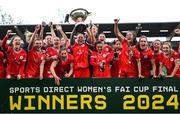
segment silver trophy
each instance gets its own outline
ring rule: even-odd
[[[78,9],[73,9],[75,10],[71,11],[70,16],[72,19],[76,24],[75,23],[75,28],[74,28],[76,32],[80,32],[81,33],[85,32],[85,31],[87,27],[87,25],[83,22],[86,20],[87,16],[88,16],[92,13],[88,12],[86,9],[80,8],[76,8]]]

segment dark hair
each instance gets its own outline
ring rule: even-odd
[[[139,39],[139,41],[137,45],[137,48],[141,53],[142,49],[140,47],[140,41],[143,37],[144,38],[148,41],[147,37],[145,35],[141,35]]]
[[[151,43],[155,44],[153,43],[157,41],[160,42],[161,46],[162,44],[162,42],[158,39],[155,40]]]
[[[128,32],[132,33],[133,34],[133,38],[132,45],[133,46],[137,44],[137,41],[136,36],[137,36],[135,32],[136,31],[129,30]]]
[[[98,44],[103,44],[102,41],[96,41],[95,44],[94,49],[95,47],[95,52],[96,50],[97,52],[96,47]]]
[[[60,46],[60,51],[62,51],[66,50],[67,52],[67,48],[64,46]]]

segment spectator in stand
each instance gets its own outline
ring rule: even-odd
[[[43,43],[42,38],[37,35],[39,34],[37,34],[40,29],[40,25],[39,25],[35,27],[35,30],[30,40],[28,47],[28,59],[26,69],[26,74],[27,78],[39,78],[40,80],[43,79],[43,75],[44,67],[46,56],[45,51],[42,50]]]
[[[8,79],[15,78],[20,79],[25,77],[24,72],[25,64],[27,55],[25,50],[21,48],[21,39],[20,37],[16,35],[12,36],[12,46],[8,46],[6,43],[9,37],[10,39],[10,36],[9,36],[12,31],[10,30],[8,30],[5,37],[3,39],[2,43],[2,47],[5,52],[7,56],[7,67],[6,78]]]
[[[118,24],[119,20],[117,19],[115,19],[114,22],[114,32],[117,37],[121,43],[123,48],[122,49],[121,53],[120,60],[119,64],[121,64],[121,70],[120,77],[124,78],[125,77],[132,78],[136,78],[138,76],[139,78],[143,78],[144,77],[141,73],[141,68],[140,55],[139,51],[134,47],[136,47],[136,43],[135,34],[133,31],[129,31],[126,33],[126,37],[124,37],[121,33],[118,28]]]
[[[164,42],[162,46],[162,50],[164,54],[160,62],[162,63],[162,65],[166,67],[168,76],[166,77],[180,77],[180,66],[179,68],[180,64],[180,60],[178,56],[178,53],[172,49],[171,43],[169,42]]]

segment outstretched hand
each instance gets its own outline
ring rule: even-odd
[[[174,32],[179,35],[180,35],[180,29],[175,29]]]
[[[117,24],[118,23],[120,19],[114,19],[114,23]]]
[[[7,38],[10,34],[11,32],[12,34],[12,30],[7,30],[6,34]]]

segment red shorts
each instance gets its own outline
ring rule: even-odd
[[[17,75],[15,74],[7,74],[6,77],[6,79],[12,79],[17,78]],[[21,78],[24,79],[25,77],[25,75],[21,75]]]
[[[121,71],[120,76],[120,78],[137,78],[138,76],[138,74],[136,73],[130,73]]]
[[[0,71],[0,79],[3,78],[5,78],[5,72],[4,71]]]
[[[26,78],[38,78],[38,76],[34,76],[30,74],[26,74]]]
[[[74,78],[90,78],[90,75],[89,68],[80,68],[82,69],[78,69],[74,70]]]

